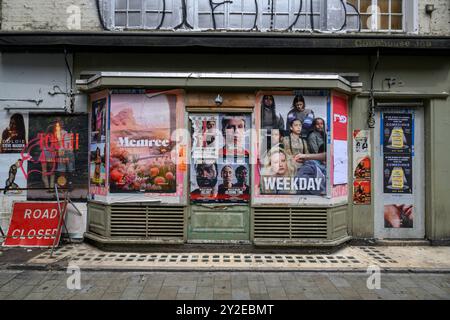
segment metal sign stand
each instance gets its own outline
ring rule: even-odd
[[[65,191],[63,204],[63,208],[61,208],[61,202],[59,197],[59,193],[58,188],[56,183],[55,185],[55,193],[58,205],[59,213],[58,225],[56,234],[53,243],[50,255],[50,257],[53,257],[53,253],[55,248],[58,244],[56,240],[58,239],[58,234],[60,233],[62,225],[63,225],[66,231],[69,238],[69,243],[72,243],[68,229],[66,225],[65,218],[67,211],[67,210],[69,203],[74,207],[77,215],[82,216],[82,214],[79,210],[74,204],[71,200],[69,196],[69,189],[66,189]]]

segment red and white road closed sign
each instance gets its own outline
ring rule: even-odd
[[[14,246],[29,247],[33,246],[44,247],[51,247],[54,242],[55,236],[57,236],[56,245],[59,241],[62,227],[57,235],[59,211],[57,202],[15,202],[13,205],[13,213],[4,246]]]

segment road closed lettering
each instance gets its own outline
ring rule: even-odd
[[[7,238],[4,244],[6,246],[31,246],[48,247],[52,246],[56,236],[58,242],[61,231],[57,235],[59,214],[58,205],[56,202],[14,202],[13,212]]]

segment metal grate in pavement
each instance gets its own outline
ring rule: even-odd
[[[295,265],[310,264],[314,264],[318,265],[323,264],[357,264],[361,263],[358,259],[353,256],[321,255],[303,255],[267,254],[263,255],[259,254],[222,254],[218,253],[210,254],[144,254],[104,253],[91,253],[83,252],[71,254],[69,249],[63,252],[58,250],[51,259],[49,252],[42,253],[33,259],[33,262],[56,260],[63,258],[63,256],[69,256],[71,261],[75,262],[98,263],[110,262],[137,263],[146,263],[183,264],[201,263],[206,264],[219,264],[223,265],[236,264],[268,265],[279,264]]]
[[[359,248],[363,251],[373,259],[382,264],[394,263],[398,263],[397,261],[383,253],[375,247],[361,247]]]

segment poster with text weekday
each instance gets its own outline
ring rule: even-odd
[[[60,237],[62,228],[61,227],[58,233],[58,223],[60,215],[57,202],[16,202],[13,206],[13,213],[4,246],[35,247],[51,247],[53,243],[58,244]]]

